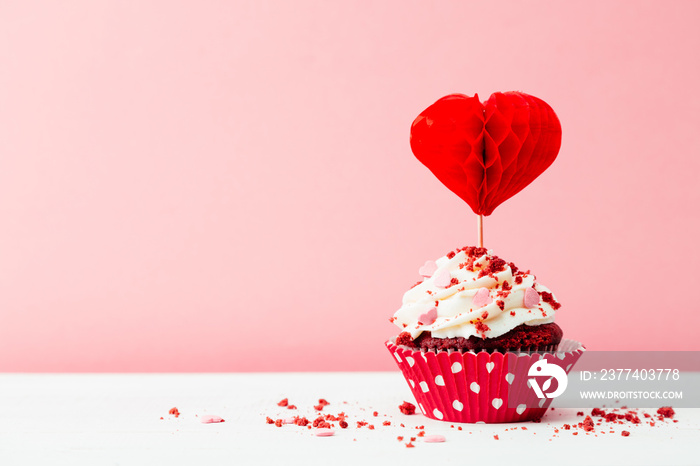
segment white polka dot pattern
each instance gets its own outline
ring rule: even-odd
[[[395,346],[389,342],[387,346],[409,384],[418,407],[425,416],[434,419],[455,422],[483,423],[524,421],[541,417],[551,403],[551,399],[538,399],[530,387],[528,371],[533,363],[542,358],[563,368],[568,372],[583,352],[582,347],[570,344],[562,361],[556,353],[474,353],[414,351],[408,348]]]

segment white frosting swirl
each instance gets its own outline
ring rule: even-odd
[[[468,337],[492,338],[501,336],[519,325],[539,325],[553,322],[555,311],[560,305],[547,288],[535,282],[535,276],[521,271],[513,272],[513,267],[484,249],[467,247],[456,252],[453,257],[443,256],[435,261],[437,269],[432,275],[405,293],[402,305],[391,320],[404,332],[408,332],[414,339],[423,332],[430,331],[433,337],[440,338]],[[447,271],[451,284],[439,287],[445,279]],[[431,323],[435,313],[432,308],[437,309],[437,318]],[[421,315],[428,323],[420,321]],[[533,288],[537,293],[525,290]],[[481,288],[486,289],[476,296]]]

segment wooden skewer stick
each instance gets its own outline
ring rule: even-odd
[[[478,218],[478,247],[483,248],[483,215],[479,215]]]

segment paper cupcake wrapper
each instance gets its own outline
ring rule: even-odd
[[[557,347],[539,348],[533,350],[501,353],[444,351],[422,351],[403,346],[398,346],[391,340],[385,343],[407,381],[421,412],[429,418],[450,422],[477,423],[499,423],[535,420],[543,416],[553,399],[547,397],[547,384],[545,379],[528,374],[532,365],[543,358],[549,364],[559,366],[567,374],[585,350],[581,343],[571,340],[563,340]],[[531,379],[538,380],[538,386],[545,397],[541,399],[533,388]]]

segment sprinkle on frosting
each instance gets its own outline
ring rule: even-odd
[[[430,277],[434,274],[437,269],[437,266],[435,262],[431,260],[429,260],[425,262],[425,264],[419,269],[419,273],[421,276],[429,278]]]
[[[523,306],[529,309],[537,306],[540,302],[540,296],[538,292],[533,288],[526,288],[524,291]]]

